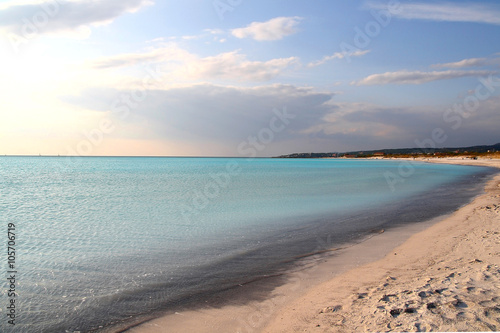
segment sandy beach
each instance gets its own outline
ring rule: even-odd
[[[270,290],[262,291],[260,297],[245,298],[244,287],[250,292],[260,289],[258,285],[241,287],[240,297],[232,298],[230,293],[218,304],[200,305],[198,309],[180,310],[131,328],[127,332],[315,332],[404,331],[499,331],[500,325],[500,173],[485,187],[485,193],[479,196],[472,202],[446,217],[430,221],[374,233],[369,239],[334,250],[335,255],[323,258],[315,257],[305,260],[299,270],[287,274],[285,283],[278,283]],[[500,168],[500,160],[434,159],[428,162],[480,165]]]
[[[263,332],[332,332],[389,331],[499,331],[500,324],[500,175],[488,184],[485,193],[444,220],[423,231],[412,236],[403,244],[395,248],[381,260],[351,270],[315,288],[280,311]],[[430,161],[437,163],[451,163],[500,167],[500,160],[465,160],[436,159]]]

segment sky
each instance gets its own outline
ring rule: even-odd
[[[163,0],[0,0],[0,155],[62,155],[203,156],[273,156],[298,152],[333,152],[412,147],[452,147],[500,143],[500,5],[499,1],[379,0],[354,1],[332,0],[187,0],[181,1]]]

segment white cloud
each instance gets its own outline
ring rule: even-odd
[[[439,64],[435,64],[430,67],[439,68],[458,68],[479,67],[495,65],[500,65],[500,58],[493,59],[483,58],[471,58],[467,59],[463,59],[462,61]]]
[[[184,35],[186,36],[182,36],[181,39],[186,40],[194,40],[199,39],[203,36],[197,35]]]
[[[224,37],[229,34],[222,30],[218,29],[204,29],[200,34],[194,35],[173,36],[158,38],[146,42],[159,42],[167,40],[170,41],[186,41],[205,40],[205,44],[209,44],[212,42],[223,43],[228,40]]]
[[[212,35],[218,35],[225,34],[224,30],[218,29],[204,29],[204,31]]]
[[[405,19],[414,19],[438,21],[457,22],[469,22],[500,25],[500,7],[496,5],[477,4],[472,2],[464,3],[444,2],[440,2],[430,3],[399,3],[397,10],[390,12],[394,16]],[[386,9],[387,5],[380,3],[369,3],[368,7],[378,9]]]
[[[154,43],[163,42],[165,41],[165,37],[157,37],[159,38],[155,38],[151,40],[147,40],[146,43]]]
[[[243,81],[264,81],[272,79],[280,75],[282,71],[294,64],[298,64],[298,58],[293,57],[273,59],[268,61],[249,61],[246,56],[235,51],[213,56],[197,59],[186,64],[185,68],[186,74],[192,77],[197,78],[224,79]]]
[[[421,84],[434,81],[452,79],[466,77],[471,77],[484,76],[492,74],[496,74],[496,72],[490,71],[472,71],[449,70],[447,71],[434,71],[430,72],[412,71],[414,72],[406,71],[388,72],[381,74],[377,74],[371,75],[361,80],[352,83],[356,85],[372,85],[395,84]]]
[[[39,34],[50,34],[86,31],[92,26],[107,24],[123,14],[134,12],[144,6],[152,4],[151,0],[108,0],[104,1],[62,0],[52,0],[50,1],[29,1],[23,2],[13,1],[0,6],[0,29],[12,34],[26,38],[30,38],[34,35]]]
[[[252,38],[259,41],[269,41],[282,39],[297,32],[296,28],[302,18],[300,17],[278,17],[265,22],[254,22],[244,28],[233,29],[231,32],[234,37],[241,38]]]
[[[307,67],[315,67],[321,65],[322,65],[327,62],[334,59],[343,59],[346,57],[355,57],[362,56],[370,52],[372,50],[360,50],[350,53],[345,53],[337,52],[330,56],[326,56],[324,57],[320,60],[312,62],[307,65]]]

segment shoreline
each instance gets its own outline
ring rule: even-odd
[[[484,194],[478,196],[471,202],[439,222],[420,232],[413,235],[401,245],[396,247],[382,259],[353,269],[321,285],[315,286],[303,296],[282,310],[261,332],[326,331],[346,332],[365,331],[498,331],[500,324],[500,244],[498,235],[500,231],[500,171],[486,185]],[[425,162],[488,166],[500,168],[500,160],[433,159]]]
[[[273,283],[273,281],[262,281],[262,284],[273,285],[273,290],[265,295],[262,300],[245,302],[243,294],[258,291],[260,282],[252,286],[244,286],[247,290],[233,291],[239,294],[234,301],[215,306],[211,304],[207,306],[200,305],[197,309],[187,309],[164,315],[159,318],[153,319],[123,331],[136,333],[159,332],[180,332],[184,331],[199,332],[269,332],[306,330],[325,331],[324,319],[331,316],[329,310],[321,313],[322,309],[331,309],[331,313],[340,318],[342,310],[335,305],[331,307],[326,299],[322,305],[317,293],[324,295],[325,286],[337,283],[344,278],[347,284],[342,290],[353,289],[351,285],[360,284],[356,276],[344,277],[363,267],[376,265],[372,268],[377,270],[376,263],[386,260],[395,247],[403,246],[417,235],[424,233],[429,229],[446,222],[458,213],[456,213],[428,221],[392,228],[383,233],[371,235],[368,239],[345,246],[333,252],[334,256],[322,257],[318,255],[301,262],[301,268],[286,274],[286,283]],[[483,164],[481,160],[449,160],[441,159],[436,163],[446,163],[487,166],[493,167],[491,160],[486,160]],[[486,194],[482,194],[471,203],[461,208],[459,212],[472,205]],[[350,331],[348,327],[335,325],[335,330]],[[346,294],[338,299],[344,299],[351,294]],[[224,296],[230,298],[232,290]],[[435,162],[425,159],[424,162]],[[343,309],[348,309],[344,304]],[[498,174],[494,178],[500,178]]]

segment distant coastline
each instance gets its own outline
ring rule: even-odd
[[[467,157],[471,158],[478,157],[485,157],[500,158],[500,143],[492,145],[485,145],[465,147],[445,148],[405,148],[389,149],[369,150],[359,151],[337,152],[309,153],[295,153],[284,155],[276,156],[276,158],[372,158],[397,158],[420,157]]]

